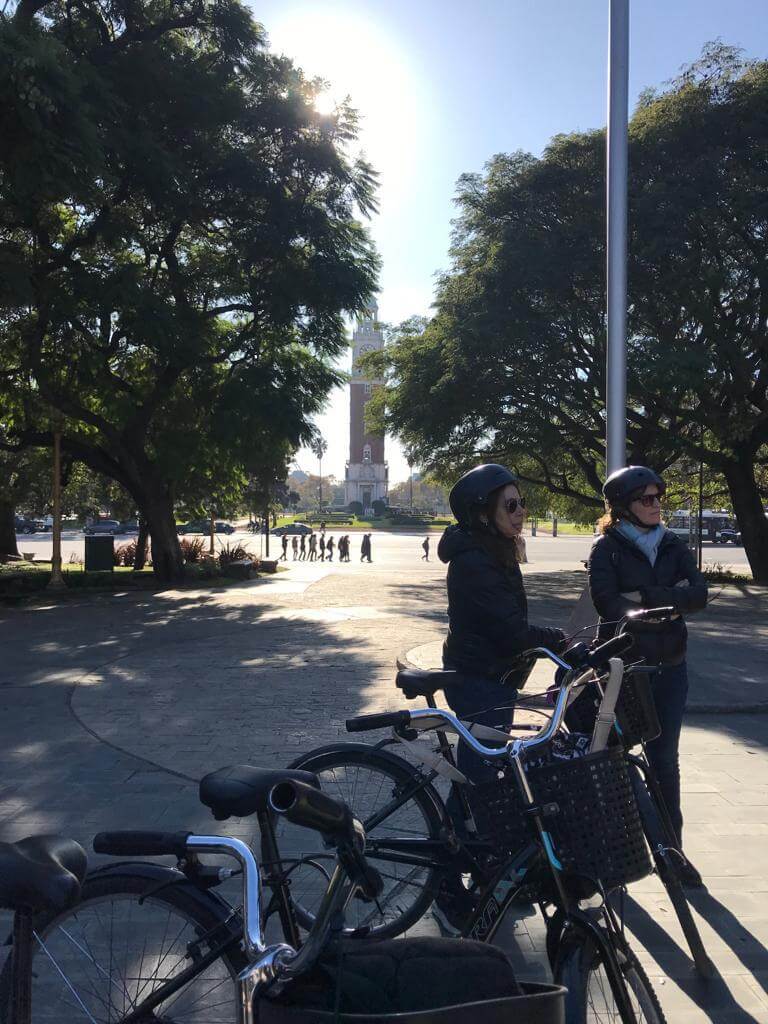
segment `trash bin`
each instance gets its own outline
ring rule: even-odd
[[[85,537],[85,571],[114,571],[114,537],[110,535],[94,535]]]

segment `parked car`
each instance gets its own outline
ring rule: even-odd
[[[44,517],[35,517],[34,522],[37,530],[44,532],[52,529],[53,521],[53,516],[46,516]]]
[[[294,523],[275,528],[270,531],[272,535],[281,536],[285,534],[292,535],[308,535],[313,533],[313,529],[305,523]]]
[[[98,520],[89,524],[84,527],[84,533],[87,535],[105,534],[114,536],[125,532],[122,524],[114,520]]]
[[[724,544],[731,543],[737,546],[741,546],[742,544],[741,532],[737,529],[733,528],[726,528],[719,531],[717,542]]]
[[[210,520],[196,520],[181,524],[177,524],[177,534],[197,533],[207,535],[210,533]],[[231,534],[235,532],[235,527],[230,523],[223,521],[214,521],[214,529],[216,533]]]
[[[18,534],[32,534],[37,532],[38,528],[35,520],[24,516],[15,515],[14,520],[15,532]]]

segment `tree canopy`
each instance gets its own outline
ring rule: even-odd
[[[246,481],[248,461],[273,445],[295,446],[312,438],[311,417],[340,378],[332,363],[345,344],[344,315],[362,308],[375,287],[378,262],[360,218],[375,209],[375,173],[351,152],[357,130],[356,113],[344,105],[331,117],[318,115],[312,103],[320,85],[266,48],[262,30],[238,0],[119,0],[104,6],[91,0],[22,0],[0,23],[0,418],[19,443],[48,445],[53,421],[63,430],[63,450],[124,486],[149,522],[156,573],[176,577],[182,564],[173,524],[173,501],[182,493],[188,505]]]
[[[604,466],[605,346],[605,140],[603,131],[556,136],[540,159],[521,152],[493,157],[482,174],[466,174],[459,180],[451,269],[438,282],[435,317],[408,321],[395,330],[378,366],[388,384],[373,400],[373,412],[415,452],[419,461],[445,479],[479,457],[510,462],[528,480],[565,499],[599,509]],[[728,47],[713,45],[663,92],[645,94],[630,124],[630,222],[627,459],[666,470],[684,458],[703,461],[726,480],[755,578],[768,580],[768,531],[757,475],[768,460],[768,63],[745,63]]]

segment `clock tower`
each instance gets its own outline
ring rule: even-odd
[[[373,303],[360,318],[352,340],[352,373],[350,383],[350,446],[345,478],[345,499],[347,504],[353,501],[360,501],[365,512],[371,508],[373,501],[380,499],[386,500],[388,493],[388,469],[384,454],[384,436],[367,432],[365,425],[365,407],[376,387],[381,386],[382,381],[370,377],[359,366],[360,355],[383,349],[384,343],[383,334],[377,325],[377,307]]]

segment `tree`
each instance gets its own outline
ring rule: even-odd
[[[340,376],[331,363],[345,345],[343,313],[362,309],[375,284],[377,260],[357,215],[374,209],[375,176],[366,162],[348,155],[358,129],[354,111],[343,105],[333,117],[319,116],[312,103],[320,83],[307,81],[291,63],[266,51],[262,30],[236,0],[117,1],[112,4],[21,1],[0,23],[0,385],[0,409],[12,408],[15,441],[50,445],[50,432],[39,427],[46,409],[63,418],[63,451],[124,486],[150,525],[155,573],[173,579],[183,572],[172,506],[183,490],[230,490],[244,482],[244,467],[256,446],[309,441],[309,420]]]
[[[480,458],[509,462],[524,479],[568,503],[581,503],[598,514],[604,466],[605,325],[604,274],[604,132],[557,136],[539,160],[525,153],[494,156],[483,174],[460,178],[451,270],[439,280],[434,318],[409,320],[393,332],[389,347],[375,357],[387,379],[386,392],[374,396],[371,411],[413,451],[418,461],[446,481]],[[628,458],[666,471],[684,457],[704,464],[726,480],[755,579],[768,582],[768,521],[763,514],[760,474],[768,459],[768,316],[768,64],[743,64],[732,49],[713,45],[662,94],[646,94],[630,125],[630,221],[628,385]]]

